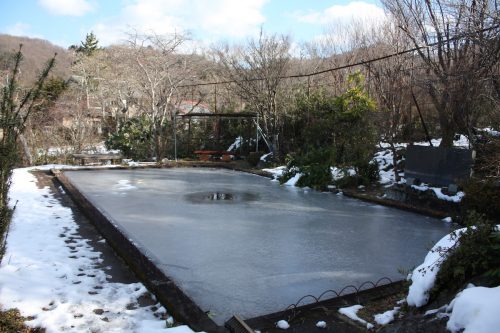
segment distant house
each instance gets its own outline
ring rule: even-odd
[[[192,100],[184,100],[179,103],[179,104],[176,109],[177,109],[177,113],[180,115],[184,115],[192,113],[194,113],[211,114],[212,112],[207,104]]]

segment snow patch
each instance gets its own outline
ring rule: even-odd
[[[238,136],[235,140],[229,147],[227,150],[229,152],[230,152],[239,148],[240,148],[241,145],[243,141],[243,138],[240,136]]]
[[[272,168],[266,168],[262,169],[262,170],[271,174],[272,174],[274,182],[275,181],[277,181],[279,177],[281,177],[287,169],[286,166],[278,166],[280,167]]]
[[[327,325],[325,321],[319,321],[316,323],[316,327],[320,328],[324,328],[323,329],[327,327]]]
[[[453,141],[453,146],[455,147],[464,148],[468,148],[469,146],[469,141],[466,136],[462,135],[460,135],[457,139]],[[440,144],[442,140],[441,138],[437,139],[433,139],[431,140],[432,144],[434,147],[438,147]],[[429,146],[429,142],[428,141],[425,141],[421,142],[417,142],[413,143],[414,145],[425,146]]]
[[[450,318],[447,324],[447,328],[452,332],[462,332],[466,333],[471,332],[492,332],[497,331],[500,327],[500,318],[499,314],[500,304],[500,285],[494,288],[478,287],[467,288],[457,295],[455,299],[451,302],[449,307],[452,311]]]
[[[429,293],[433,286],[438,272],[442,262],[446,259],[448,250],[455,245],[458,240],[460,235],[467,229],[463,228],[455,231],[445,236],[435,244],[426,256],[423,263],[414,269],[410,276],[412,283],[409,289],[407,300],[408,305],[413,306],[420,307],[426,304],[429,298]]]
[[[430,189],[432,189],[438,198],[439,199],[447,201],[455,202],[456,203],[461,202],[461,201],[465,195],[465,193],[461,191],[457,192],[455,195],[451,196],[447,195],[443,193],[441,188],[437,188],[433,187]]]
[[[269,157],[273,156],[273,153],[271,152],[266,154],[265,154],[260,157],[260,160],[264,162],[266,162],[268,158]]]
[[[353,168],[343,169],[344,168],[331,167],[330,169],[332,176],[333,180],[338,180],[343,178],[347,176],[355,176],[356,174],[355,170]]]
[[[500,131],[497,131],[490,127],[488,127],[481,130],[487,133],[492,136],[499,137],[500,137]]]
[[[357,321],[361,323],[366,326],[367,329],[371,329],[375,326],[374,325],[370,323],[359,317],[358,318],[357,312],[364,307],[361,305],[354,305],[349,307],[339,308],[338,313],[342,314],[355,321]]]
[[[428,190],[432,190],[435,194],[438,199],[457,203],[461,202],[461,201],[465,195],[465,193],[461,191],[457,192],[454,196],[447,195],[442,192],[442,188],[434,187],[430,187],[426,184],[422,184],[420,185],[412,185],[411,187],[416,190],[424,192]]]
[[[298,181],[302,176],[304,174],[300,173],[297,173],[284,184],[287,186],[295,186]]]
[[[277,327],[281,329],[285,330],[289,328],[290,328],[290,327],[289,323],[285,320],[279,320],[276,324]]]
[[[395,319],[395,315],[399,312],[400,308],[401,307],[395,307],[391,310],[389,310],[383,313],[374,315],[374,319],[377,324],[382,325],[386,325],[391,322]]]

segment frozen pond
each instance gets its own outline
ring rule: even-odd
[[[77,188],[98,208],[114,221],[135,242],[147,250],[157,265],[189,296],[205,311],[210,311],[215,322],[221,324],[235,313],[247,318],[282,310],[306,294],[318,295],[328,289],[338,290],[349,284],[358,285],[367,280],[376,281],[384,275],[394,280],[404,278],[397,272],[398,268],[408,269],[421,262],[431,245],[449,231],[449,226],[439,220],[327,193],[322,193],[283,186],[266,178],[244,173],[226,170],[183,168],[173,169],[71,171],[65,173]]]

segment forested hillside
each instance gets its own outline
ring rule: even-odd
[[[0,34],[0,71],[4,72],[10,68],[9,66],[12,62],[13,56],[18,49],[21,43],[23,46],[23,54],[24,58],[23,63],[22,70],[19,77],[21,85],[32,82],[48,60],[57,52],[56,65],[51,75],[67,79],[70,75],[70,67],[72,62],[70,53],[63,48],[55,45],[46,40],[33,38],[13,36],[4,34]]]

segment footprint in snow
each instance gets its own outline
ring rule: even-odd
[[[104,312],[104,310],[99,308],[100,309],[94,309],[93,312],[97,315],[102,315]]]
[[[54,301],[51,301],[48,305],[48,306],[42,308],[43,311],[50,311],[54,310],[57,306],[56,306]]]

